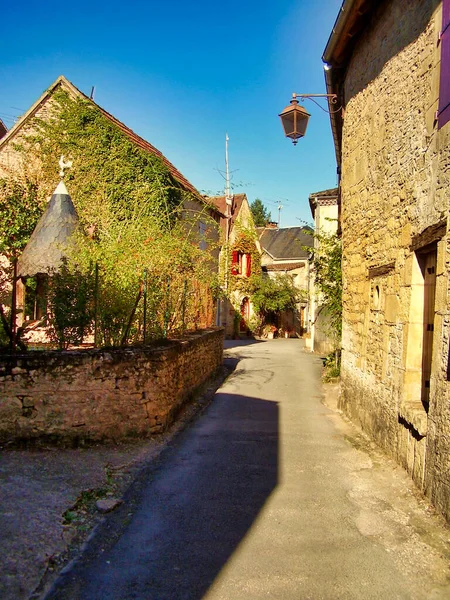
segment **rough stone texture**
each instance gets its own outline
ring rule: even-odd
[[[440,511],[450,520],[450,414],[447,375],[449,337],[448,282],[449,257],[447,216],[450,179],[450,124],[438,130],[434,119],[439,91],[440,48],[437,42],[441,24],[440,2],[413,0],[396,0],[381,3],[355,47],[345,79],[345,113],[342,144],[342,219],[344,288],[343,301],[342,407],[387,451],[403,465]],[[436,290],[429,412],[421,403],[423,312],[423,281],[419,281],[416,251],[431,241],[437,244]]]
[[[158,347],[64,352],[32,353],[3,358],[0,364],[0,442],[33,439],[41,439],[71,442],[101,440],[118,440],[125,437],[150,434],[164,430],[172,421],[177,410],[186,399],[209,378],[222,363],[223,351],[223,329],[211,329],[191,334],[180,340],[170,340]]]

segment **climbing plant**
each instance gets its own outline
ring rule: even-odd
[[[315,285],[319,293],[319,303],[321,312],[328,316],[330,333],[335,341],[336,347],[339,345],[342,333],[342,246],[340,237],[336,234],[322,233],[316,233],[315,238],[318,243],[314,251],[313,265],[314,269]]]
[[[224,248],[225,252],[226,262],[228,266],[228,271],[232,273],[233,259],[234,253],[240,253],[250,255],[250,273],[248,277],[241,277],[231,274],[229,278],[228,288],[229,292],[239,291],[245,294],[252,294],[255,288],[255,283],[261,273],[261,256],[256,244],[256,235],[253,227],[244,227],[239,223],[235,224],[236,235],[234,241]],[[222,263],[222,274],[226,265]]]
[[[201,325],[206,311],[204,299],[210,297],[210,287],[217,287],[211,266],[211,253],[200,249],[214,238],[215,224],[206,210],[186,209],[186,205],[200,206],[198,199],[191,196],[172,175],[159,156],[140,147],[129,130],[108,118],[96,105],[86,99],[74,98],[62,90],[53,94],[45,118],[35,118],[30,129],[15,146],[15,150],[30,162],[39,165],[25,195],[10,187],[17,197],[15,216],[11,230],[16,226],[21,233],[21,249],[37,222],[32,217],[29,231],[25,228],[20,210],[28,202],[38,213],[56,186],[58,161],[61,154],[72,160],[72,168],[66,172],[65,181],[78,212],[80,225],[60,278],[56,280],[54,301],[68,293],[68,284],[91,290],[93,266],[97,265],[98,283],[96,288],[95,309],[99,343],[113,345],[142,340],[144,319],[147,323],[147,340]],[[64,311],[62,301],[59,313],[55,310],[53,316],[54,339],[63,347],[70,336],[81,338],[81,330],[70,310]],[[79,299],[76,294],[66,301],[75,306]],[[90,300],[86,305],[86,315],[93,308]],[[201,241],[199,233],[199,219],[203,224]],[[144,295],[147,309],[143,315]]]
[[[172,176],[160,157],[141,148],[127,135],[119,125],[108,119],[97,106],[83,98],[72,98],[66,91],[58,91],[53,94],[51,108],[46,118],[35,118],[32,131],[21,142],[20,149],[35,157],[41,164],[39,175],[39,197],[48,198],[55,186],[56,167],[60,156],[64,155],[72,160],[73,165],[66,175],[66,182],[76,203],[82,224],[100,230],[108,227],[112,215],[122,218],[142,216],[144,212],[162,226],[169,227],[175,220],[184,195],[182,187]]]
[[[4,178],[0,178],[0,220],[1,224],[0,233],[0,253],[9,258],[15,256],[23,250],[31,235],[43,210],[43,203],[38,201],[38,188],[36,184],[26,179],[22,181],[10,180]]]

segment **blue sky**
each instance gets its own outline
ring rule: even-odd
[[[217,4],[200,0],[150,0],[123,2],[88,2],[82,0],[72,4],[59,1],[8,3],[2,10],[3,29],[0,38],[0,117],[9,127],[61,73],[86,94],[95,86],[95,101],[158,148],[201,192],[214,194],[223,191],[225,133],[229,135],[229,159],[235,193],[247,193],[250,202],[259,196],[277,220],[277,202],[282,202],[281,226],[299,226],[299,219],[310,221],[308,194],[336,186],[336,163],[328,115],[310,102],[305,106],[312,115],[306,135],[295,148],[283,134],[278,114],[289,102],[292,93],[325,93],[321,56],[341,5],[341,0],[270,0],[231,0]]]

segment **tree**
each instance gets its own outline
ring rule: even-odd
[[[296,288],[290,275],[284,274],[277,274],[275,278],[271,278],[267,276],[261,275],[255,287],[256,288],[252,296],[252,302],[255,309],[261,318],[261,325],[264,325],[270,313],[276,313],[291,309],[295,309],[297,304],[301,299],[301,291]]]
[[[250,208],[253,216],[254,222],[256,227],[263,227],[269,222],[271,218],[271,214],[268,210],[264,205],[261,200],[257,198],[250,204]]]

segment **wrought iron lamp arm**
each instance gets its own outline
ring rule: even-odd
[[[319,97],[322,98],[328,98],[332,104],[337,104],[338,100],[336,94],[302,94],[292,93],[292,99],[295,100],[299,97],[304,102],[304,99],[308,99],[315,103],[319,108],[328,114],[333,114],[342,110],[342,106],[341,106],[335,110],[331,110],[329,111],[322,107],[315,99]]]

